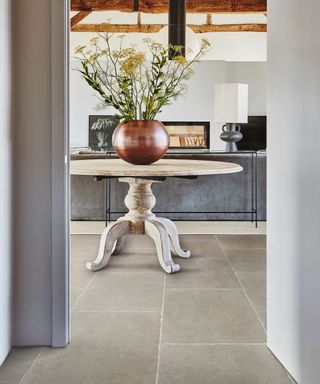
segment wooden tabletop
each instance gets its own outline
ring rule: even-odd
[[[127,163],[120,159],[91,159],[89,160],[74,160],[70,162],[70,171],[71,175],[111,176],[116,177],[158,177],[181,176],[194,176],[207,175],[224,174],[240,172],[244,169],[240,165],[228,162],[192,160],[174,159],[162,159],[150,165],[132,165]]]

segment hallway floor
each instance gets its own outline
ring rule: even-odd
[[[113,256],[108,267],[94,274],[84,268],[85,262],[95,258],[98,246],[99,235],[72,235],[72,344],[64,349],[36,348],[14,348],[0,372],[0,384],[7,384],[199,384],[289,384],[294,383],[266,346],[266,256],[264,235],[182,235],[182,247],[191,249],[192,257],[186,260],[178,259],[182,269],[177,275],[165,275],[159,266],[152,241],[144,236],[129,237],[122,255]]]

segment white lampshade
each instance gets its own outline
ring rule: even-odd
[[[248,123],[248,84],[226,83],[221,84],[216,84],[214,88],[214,121],[218,123]]]
[[[201,45],[200,41],[198,37],[194,31],[190,28],[186,26],[186,56],[187,60],[189,60],[193,59],[196,54],[200,51]],[[168,26],[164,26],[158,33],[158,38],[155,40],[164,45],[168,44]]]

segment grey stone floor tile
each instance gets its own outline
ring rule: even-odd
[[[254,272],[242,271],[238,271],[237,275],[246,293],[250,299],[253,305],[257,311],[266,311],[266,272],[260,272],[258,271]]]
[[[257,272],[266,270],[266,254],[265,250],[261,249],[236,249],[232,250],[227,250],[226,253],[227,256],[232,265],[233,269],[238,272],[239,271],[253,271]]]
[[[85,263],[81,262],[73,262],[71,266],[72,275],[71,276],[71,288],[77,289],[81,289],[85,288],[92,278],[94,274],[91,270],[90,272],[86,267]]]
[[[83,290],[84,289],[76,288],[71,288],[71,308],[74,305],[80,296]]]
[[[223,290],[201,291],[197,290],[191,291],[166,290],[162,330],[163,342],[170,343],[217,343],[221,342],[228,343],[260,343],[265,342],[266,336],[261,324],[242,291],[238,290]]]
[[[72,265],[84,265],[89,261],[93,261],[96,257],[98,252],[100,240],[100,235],[85,235],[87,236],[74,235],[73,237],[72,235],[71,250],[72,255],[71,258]],[[122,250],[120,255],[135,255],[139,256],[150,255],[150,254],[156,256],[156,251],[154,243],[152,239],[147,236],[138,235],[136,236],[128,235],[126,239],[124,247]]]
[[[43,348],[40,347],[32,347],[28,348],[13,348],[3,365],[0,368],[0,384],[18,384],[39,354]]]
[[[75,253],[87,246],[89,249],[92,245],[92,243],[96,243],[96,241],[100,239],[101,234],[75,234],[71,235],[71,246],[72,246]]]
[[[190,259],[174,259],[183,267],[179,274],[165,276],[158,262],[153,241],[146,236],[128,236],[123,252],[111,258],[109,265],[101,271],[94,273],[85,269],[85,262],[95,260],[99,245],[100,235],[73,235],[72,240],[72,304],[76,302],[72,314],[72,344],[64,349],[45,348],[39,356],[40,348],[15,348],[0,369],[0,384],[154,384],[156,377],[160,324],[160,316],[165,278],[166,282],[159,373],[159,384],[291,384],[291,380],[283,368],[264,345],[266,337],[260,322],[247,300],[232,269],[234,269],[262,322],[266,325],[265,298],[265,275],[266,263],[265,236],[259,235],[184,235],[180,237],[183,248],[191,249],[192,255]],[[224,251],[233,267],[226,261]]]
[[[137,251],[138,250],[144,252],[152,251],[153,253],[155,250],[155,246],[154,242],[149,236],[143,235],[130,235],[126,236],[125,244],[123,250],[124,253],[132,253]]]
[[[72,329],[72,343],[65,349],[47,349],[41,353],[40,357],[20,384],[147,384],[154,383],[156,374],[158,349],[160,313],[78,313],[73,316]]]
[[[262,345],[214,345],[210,346],[204,345],[161,345],[159,377],[159,384],[249,384],[291,384],[291,381],[287,373],[266,347]]]
[[[193,289],[214,289],[218,288],[237,289],[241,288],[236,277],[227,261],[223,260],[218,260],[203,258],[192,257],[189,259],[176,259],[176,262],[180,264],[181,268],[181,272],[174,275],[167,275],[166,280],[166,288],[168,289],[172,288]]]
[[[148,272],[144,273],[126,272],[110,272],[106,269],[94,273],[96,275],[73,309],[77,311],[157,311],[161,310],[164,285],[164,277],[162,273],[158,273]]]
[[[261,320],[266,330],[267,328],[267,312],[265,311],[259,311],[258,313],[259,317]]]
[[[218,259],[224,259],[224,255],[222,250],[214,235],[181,235],[180,238],[182,248],[190,249],[193,256]],[[71,259],[73,263],[82,263],[84,266],[87,261],[94,261],[98,251],[100,236],[96,235],[74,235],[72,238],[71,247],[72,255]],[[149,236],[138,235],[134,236],[130,235],[126,237],[125,245],[120,255],[128,255],[128,254],[141,256],[150,255],[150,254],[156,256],[156,249],[153,241]]]
[[[204,257],[219,258],[219,259],[224,258],[223,252],[216,239],[215,235],[198,235],[187,234],[183,235],[180,235],[180,240],[182,248],[190,249],[194,256]],[[121,253],[124,254],[134,254],[138,253],[139,255],[150,254],[150,253],[156,255],[156,251],[155,246],[153,241],[150,237],[146,236],[127,236],[126,240],[125,245]]]
[[[71,263],[79,263],[85,265],[86,262],[95,259],[99,248],[100,235],[71,235]]]
[[[266,236],[264,235],[217,235],[217,237],[224,250],[235,249],[245,249],[262,248],[266,248]]]
[[[142,253],[138,252],[124,253],[117,255],[112,256],[106,268],[113,272],[153,272],[164,273],[159,263],[156,253],[149,250],[148,252]]]
[[[224,253],[216,239],[215,235],[181,235],[180,238],[181,248],[190,250],[192,257],[210,258],[217,259],[224,259]]]
[[[205,242],[217,241],[217,236],[214,234],[181,234],[180,237],[181,241],[188,241]],[[193,225],[197,225],[196,223]]]

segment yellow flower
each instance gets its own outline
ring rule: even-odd
[[[185,84],[181,84],[180,88],[180,92],[183,94],[185,94],[188,90],[188,86]]]
[[[96,61],[99,56],[99,54],[95,53],[91,55],[88,59],[88,61],[92,62]]]
[[[84,52],[82,51],[87,47],[85,46],[80,45],[76,47],[74,51],[75,53],[76,54]]]
[[[164,48],[163,44],[155,42],[154,40],[152,43],[151,41],[151,48],[154,50],[160,50]]]
[[[124,60],[121,64],[121,70],[127,74],[129,75],[133,75],[138,67],[142,64],[145,59],[145,54],[143,53],[137,53],[135,54],[130,56]]]
[[[174,45],[170,44],[169,47],[177,53],[182,53],[182,52],[184,48],[184,46],[182,45]]]
[[[95,37],[91,39],[90,42],[91,45],[97,45],[98,39],[98,37]]]
[[[136,54],[136,50],[135,49],[131,47],[132,48],[127,48],[119,50],[114,50],[112,53],[113,57],[121,59],[124,59],[133,55]]]
[[[211,45],[208,39],[207,38],[203,38],[202,41],[202,45],[201,43],[202,49],[208,49]]]
[[[181,55],[177,55],[179,56],[174,56],[173,60],[180,65],[185,65],[187,63],[187,59],[183,56]]]

